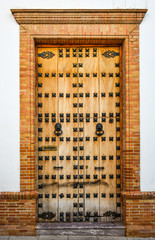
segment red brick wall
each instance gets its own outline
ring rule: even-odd
[[[123,130],[122,135],[123,139],[123,143],[122,150],[123,148],[122,157],[122,168],[123,182],[122,191],[140,191],[140,104],[139,81],[139,26],[135,25],[132,30],[128,35],[124,42],[123,47],[123,82],[122,80],[123,100]]]
[[[35,235],[36,215],[36,193],[32,193],[27,192],[23,193],[1,193],[0,196],[0,235]]]
[[[125,215],[126,231],[126,235],[129,236],[148,237],[155,237],[155,193],[141,193],[137,194],[135,192],[131,193],[126,193],[125,196]]]
[[[155,200],[131,200],[126,202],[126,207],[126,231],[127,236],[131,236],[146,237],[155,237]]]

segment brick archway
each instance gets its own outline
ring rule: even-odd
[[[36,77],[35,60],[35,48],[37,44],[88,44],[117,45],[121,46],[122,52],[122,86],[122,147],[122,184],[121,191],[123,207],[122,208],[123,216],[122,220],[126,223],[126,236],[154,236],[155,232],[153,222],[153,207],[155,196],[152,192],[140,192],[140,114],[139,91],[139,25],[143,19],[147,10],[86,10],[29,10],[15,9],[11,11],[20,27],[20,193],[1,193],[1,203],[5,208],[2,220],[1,230],[0,234],[35,235],[37,186],[36,175],[36,137],[35,132],[36,118],[36,114],[35,110],[36,106],[35,95]],[[13,205],[15,210],[15,215],[11,218],[6,219],[8,213]],[[138,209],[135,213],[135,208]],[[145,224],[145,229],[142,228]]]

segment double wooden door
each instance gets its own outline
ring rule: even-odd
[[[89,221],[98,222],[116,220],[120,220],[120,116],[120,66],[119,59],[120,51],[119,47],[97,47],[93,46],[77,47],[39,47],[37,50],[38,73],[37,92],[37,118],[38,124],[37,128],[38,156],[38,217],[39,221]]]

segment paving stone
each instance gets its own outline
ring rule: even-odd
[[[44,236],[0,236],[0,240],[155,240],[155,238],[130,238],[114,236],[113,237],[111,236],[70,236],[50,235],[52,236],[46,235],[42,235]]]
[[[127,240],[148,240],[146,239],[151,240],[155,240],[155,238],[144,238],[136,237],[134,238],[130,237],[132,238],[128,237],[127,236]]]
[[[50,235],[52,236],[44,235],[42,236],[41,237],[40,235],[39,240],[68,240],[68,236],[64,236],[56,235],[54,236]]]
[[[128,238],[124,237],[119,236],[121,237],[117,236],[99,236],[98,235],[97,240],[128,240],[126,239]]]
[[[39,236],[11,236],[10,235],[9,240],[39,240]]]
[[[69,236],[69,240],[97,240],[97,237],[95,236]]]

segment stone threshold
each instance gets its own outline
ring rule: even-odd
[[[37,235],[66,235],[77,236],[75,235],[84,236],[89,236],[93,235],[93,236],[97,235],[104,236],[125,236],[125,225],[121,222],[111,222],[95,223],[91,222],[87,223],[81,222],[74,223],[60,222],[50,222],[52,223],[46,222],[48,223],[39,223],[37,224],[36,229]]]

